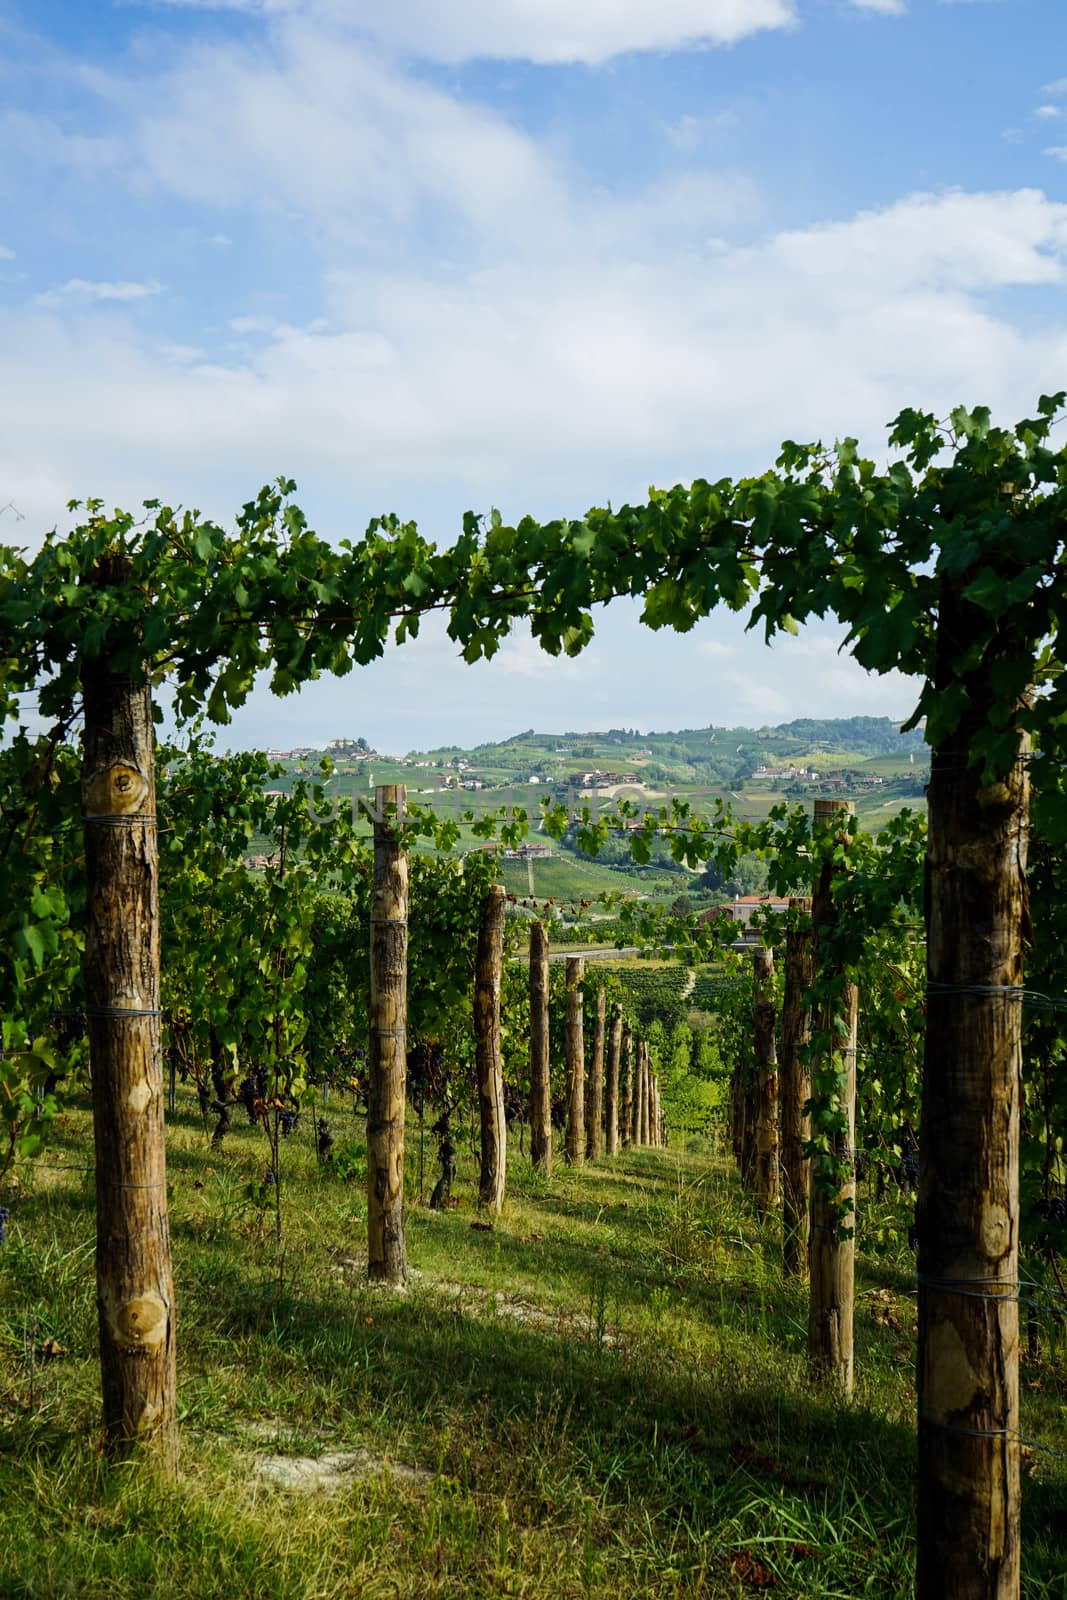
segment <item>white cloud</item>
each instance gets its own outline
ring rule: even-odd
[[[9,247],[0,245],[0,261],[10,261],[16,259],[16,252]]]
[[[195,290],[184,287],[180,327],[163,326],[179,294],[146,308],[160,284],[71,280],[26,309],[0,311],[6,382],[0,392],[0,502],[13,497],[33,529],[52,525],[69,496],[95,494],[128,506],[151,494],[227,517],[262,481],[291,472],[314,522],[333,536],[357,534],[370,515],[393,507],[447,542],[467,506],[551,515],[643,495],[649,483],[765,467],[783,436],[831,438],[847,430],[879,454],[886,421],[905,403],[937,409],[983,401],[1008,418],[1029,412],[1039,391],[1059,389],[1067,362],[1067,318],[1032,331],[1013,320],[1009,292],[1062,284],[1067,276],[1067,208],[1037,192],[916,194],[880,209],[776,233],[753,183],[709,160],[635,190],[596,191],[571,174],[559,145],[542,146],[497,115],[369,59],[355,43],[282,23],[268,45],[200,47],[141,82],[110,79],[108,104],[137,184],[161,204],[176,195],[194,212],[196,237],[258,238],[231,304],[214,284],[205,326],[195,326]],[[604,724],[682,725],[759,715],[758,694],[776,695],[795,716],[813,708],[910,710],[908,692],[869,682],[846,658],[783,647],[773,677],[757,644],[738,640],[734,658],[625,627],[601,671],[582,675],[580,705]],[[507,706],[485,709],[482,733],[574,718],[576,678],[513,641],[493,677],[450,676],[454,652],[439,640],[424,678],[413,666],[410,736],[369,728],[377,743],[427,743],[428,681],[450,731],[470,729],[472,684],[505,684]],[[296,286],[257,242],[273,223],[305,244]],[[722,665],[739,674],[711,703],[686,682],[695,664],[717,685]]]
[[[1047,156],[1054,158],[1058,160],[1067,162],[1067,145],[1063,146],[1053,147],[1046,148],[1043,153]]]
[[[483,58],[598,65],[626,52],[676,50],[684,47],[727,45],[760,31],[788,26],[795,21],[794,0],[658,0],[654,5],[645,0],[464,0],[361,0],[357,8],[348,0],[218,0],[168,0],[172,4],[201,9],[239,10],[270,17],[299,13],[371,39],[390,50],[418,58],[452,62]]]
[[[850,0],[851,4],[856,8],[886,15],[901,15],[906,14],[908,8],[905,0]]]
[[[1047,104],[1036,107],[1033,114],[1036,119],[1055,119],[1059,118],[1064,114],[1063,108]]]
[[[66,132],[48,116],[9,109],[0,116],[0,175],[6,162],[13,174],[32,164],[69,167],[89,175],[116,167],[122,159],[122,146],[114,137]]]
[[[1042,85],[1042,92],[1049,95],[1060,95],[1067,94],[1067,76]]]
[[[718,112],[704,117],[686,113],[663,128],[666,136],[674,148],[688,153],[696,151],[713,139],[716,134],[736,128],[741,120],[737,111],[732,108],[725,108]]]
[[[113,281],[92,281],[80,278],[72,278],[62,285],[37,295],[37,304],[44,306],[57,306],[67,299],[83,303],[92,302],[111,302],[125,304],[159,295],[163,287],[157,282]]]
[[[550,218],[560,210],[564,180],[546,154],[499,116],[386,69],[354,45],[293,28],[277,51],[261,53],[236,46],[195,50],[163,77],[149,104],[141,90],[128,92],[140,181],[228,213],[255,207],[293,224],[311,219],[315,229],[379,255],[393,247],[395,236],[431,208],[453,227],[492,232],[498,247],[530,235],[530,207]]]
[[[875,214],[771,237],[765,244],[701,257],[686,250],[642,256],[641,224],[570,237],[571,249],[552,267],[536,245],[528,262],[505,250],[498,261],[441,277],[418,271],[334,269],[324,280],[329,325],[240,324],[260,336],[225,359],[188,352],[161,362],[159,342],[116,311],[103,323],[77,309],[77,296],[4,320],[8,416],[0,429],[0,483],[46,524],[71,494],[96,493],[122,501],[160,492],[179,499],[191,492],[223,513],[255,484],[283,470],[312,485],[321,505],[356,507],[356,520],[373,510],[434,507],[439,535],[457,527],[462,507],[580,511],[588,502],[640,495],[649,481],[763,465],[784,437],[854,432],[879,451],[886,419],[906,403],[945,409],[960,399],[1024,413],[1040,388],[1056,388],[1067,362],[1067,329],[1053,325],[1028,335],[985,304],[986,291],[1065,281],[1067,208],[1026,190],[1016,194],[917,196]],[[562,230],[567,222],[534,215],[532,224]]]

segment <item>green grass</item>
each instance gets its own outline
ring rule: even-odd
[[[544,1182],[513,1149],[505,1214],[491,1231],[477,1231],[472,1141],[461,1138],[457,1210],[438,1217],[417,1205],[418,1125],[410,1128],[408,1250],[414,1281],[405,1294],[370,1288],[363,1279],[365,1204],[362,1189],[317,1169],[307,1126],[283,1149],[283,1247],[242,1195],[268,1161],[263,1135],[242,1126],[213,1154],[185,1097],[170,1127],[171,1222],[177,1283],[183,1474],[178,1489],[162,1489],[136,1467],[110,1468],[98,1457],[91,1179],[70,1169],[91,1159],[86,1113],[75,1109],[46,1161],[12,1198],[8,1243],[0,1255],[0,1597],[199,1600],[339,1600],[343,1597],[720,1597],[750,1593],[761,1570],[776,1577],[775,1595],[821,1599],[909,1594],[913,1554],[913,1263],[907,1253],[860,1260],[856,1399],[846,1406],[811,1389],[805,1372],[805,1291],[782,1285],[776,1238],[759,1227],[714,1148],[635,1153]],[[1025,1486],[1027,1596],[1063,1594],[1060,1532],[1067,1518],[1067,1482],[1061,1461],[1034,1455]],[[259,1455],[370,1451],[384,1464],[331,1497],[277,1492],[255,1476]],[[1065,1448],[1063,1348],[1026,1370],[1024,1432]],[[362,1137],[362,1122],[331,1103],[337,1139]],[[64,1352],[48,1360],[40,1351],[49,1339]]]

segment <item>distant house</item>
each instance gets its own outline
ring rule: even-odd
[[[789,910],[789,899],[766,895],[735,896],[733,902],[712,908],[702,920],[710,921],[724,918],[738,924],[739,937],[756,942],[761,934],[759,928],[753,925],[753,918],[766,912],[781,914]]]

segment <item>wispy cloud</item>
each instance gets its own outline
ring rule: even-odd
[[[1047,147],[1043,152],[1046,156],[1054,158],[1060,161],[1067,162],[1067,145],[1061,146]]]
[[[850,0],[850,4],[859,9],[886,15],[902,15],[906,13],[908,8],[905,0]]]
[[[349,0],[216,0],[165,0],[170,4],[193,9],[241,11],[269,18],[293,14],[314,19],[409,56],[451,62],[479,59],[521,59],[544,63],[601,64],[623,53],[731,44],[763,30],[787,27],[796,21],[795,0],[658,0],[654,6],[643,0],[502,0],[360,0],[358,7]]]
[[[735,109],[727,107],[716,113],[705,115],[684,114],[675,121],[664,126],[664,132],[671,145],[678,150],[691,153],[708,144],[717,135],[737,128],[741,120],[739,113]]]
[[[1048,83],[1042,85],[1042,92],[1049,95],[1062,95],[1067,94],[1067,77],[1063,77]]]
[[[0,260],[8,261],[16,259],[16,252],[9,247],[0,244]]]
[[[1061,117],[1065,114],[1063,108],[1048,104],[1044,104],[1034,109],[1033,116],[1038,119],[1056,119]]]
[[[17,110],[10,110],[0,114],[0,145],[9,156],[17,156],[21,162],[66,167],[89,173],[104,171],[117,165],[122,157],[121,145],[115,138],[94,134],[68,133],[51,118],[45,115]]]
[[[80,278],[72,278],[63,284],[36,296],[38,304],[44,306],[57,306],[66,301],[75,301],[80,303],[103,302],[129,303],[161,294],[162,286],[158,282],[108,281],[93,281]]]

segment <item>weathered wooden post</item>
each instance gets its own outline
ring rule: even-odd
[[[530,926],[529,975],[530,1009],[530,1111],[532,1164],[547,1177],[552,1174],[552,1137],[550,1071],[549,988],[549,945],[544,923],[534,920]]]
[[[177,1475],[178,1447],[173,1288],[167,1204],[160,993],[160,928],[151,692],[147,679],[116,667],[113,653],[107,652],[83,666],[84,735],[81,789],[87,886],[85,976],[94,1122],[97,1242],[96,1271],[105,1439],[109,1455],[123,1459],[141,1448],[165,1476]],[[132,566],[125,554],[102,557],[88,583],[104,590],[127,582]]]
[[[606,1019],[606,991],[602,985],[597,992],[597,1003],[591,1063],[585,1112],[586,1130],[586,1153],[588,1160],[600,1160],[602,1136],[604,1066]]]
[[[624,1026],[620,1119],[620,1135],[623,1148],[630,1148],[633,1143],[633,1131],[635,1096],[634,1038],[631,1025],[628,1021]]]
[[[371,908],[370,973],[370,1020],[368,1066],[368,1269],[370,1278],[402,1285],[407,1274],[404,1223],[404,1151],[406,1080],[408,857],[400,836],[407,794],[404,786],[384,785],[376,787],[374,822],[374,874]]]
[[[647,1041],[641,1039],[638,1044],[637,1057],[637,1070],[638,1080],[635,1142],[641,1146],[647,1146],[649,1139],[648,1095],[649,1077],[649,1053]]]
[[[765,1220],[777,1209],[780,1194],[779,1177],[778,1078],[775,1033],[774,972],[772,950],[759,946],[753,953],[753,1031],[757,1073],[756,1086],[756,1171],[755,1194],[758,1214]]]
[[[613,1009],[608,1041],[606,1080],[606,1155],[612,1158],[619,1152],[619,1089],[620,1063],[623,1029],[622,1007],[617,1004]]]
[[[781,1106],[783,1229],[783,1257],[785,1274],[792,1276],[804,1275],[808,1264],[808,1212],[810,1193],[810,1162],[803,1149],[810,1137],[810,1116],[803,1110],[810,1096],[810,1074],[804,1052],[810,1035],[810,1008],[806,1000],[813,981],[812,932],[810,921],[811,899],[795,898],[789,901],[794,920],[786,935],[785,989],[783,999],[781,1060],[779,1070]]]
[[[1027,915],[1028,737],[1014,721],[1018,758],[994,783],[970,759],[973,746],[990,732],[987,709],[999,696],[995,676],[1018,669],[1009,637],[970,677],[957,731],[931,754],[926,872],[927,992],[917,1228],[919,1245],[918,1478],[917,1594],[920,1600],[1015,1600],[1020,1586],[1020,1460],[1018,1366],[1019,1165],[1022,996]],[[957,580],[945,579],[939,623],[938,686],[955,686],[964,647],[987,621],[958,591]]]
[[[829,1049],[841,1081],[838,1105],[845,1127],[831,1137],[831,1152],[846,1174],[836,1194],[827,1195],[817,1182],[812,1185],[808,1354],[813,1373],[836,1383],[843,1393],[851,1395],[854,1377],[853,1342],[855,1243],[855,1138],[856,1052],[858,1032],[858,993],[854,983],[844,983],[837,1005],[821,1008],[816,1021],[817,1031],[829,1039]],[[827,860],[822,867],[813,898],[813,920],[816,968],[820,978],[843,979],[827,947],[838,919],[832,896],[833,865]],[[849,837],[844,823],[855,811],[854,802],[814,801],[816,826],[841,818],[838,840],[846,845]]]
[[[566,1027],[565,1042],[567,1098],[566,1159],[569,1166],[583,1167],[585,1155],[584,1120],[584,1082],[585,1078],[584,1055],[582,982],[584,974],[584,959],[580,956],[566,958]]]
[[[501,1052],[501,978],[503,955],[505,908],[505,888],[501,885],[492,885],[484,898],[477,945],[474,1002],[474,1022],[481,1130],[481,1149],[479,1206],[498,1215],[503,1203],[506,1172],[506,1139]]]

